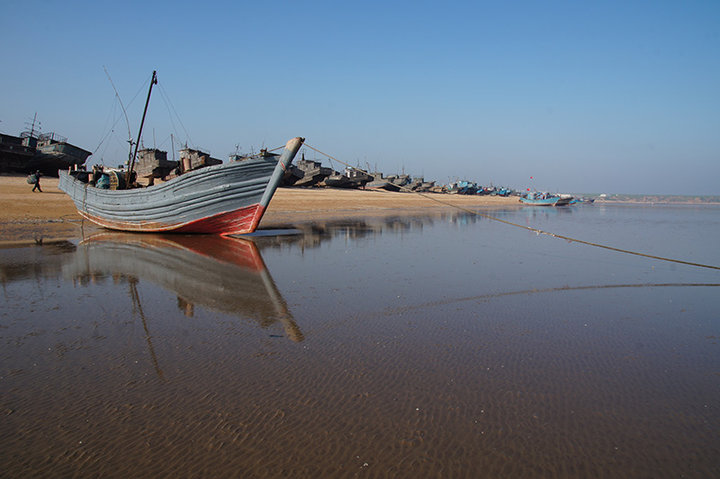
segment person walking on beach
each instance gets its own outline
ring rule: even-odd
[[[38,192],[42,192],[40,185],[40,181],[41,173],[38,169],[34,175],[35,179],[34,186],[32,191],[35,192],[37,188]]]

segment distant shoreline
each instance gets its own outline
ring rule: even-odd
[[[720,195],[671,195],[649,194],[608,194],[604,197],[597,193],[570,193],[577,198],[590,198],[594,199],[596,203],[645,203],[668,204],[720,204]],[[323,188],[280,187],[280,190],[289,190],[316,191],[326,190],[335,191],[351,191],[351,189]],[[1,172],[0,177],[25,179],[27,175],[16,173]],[[438,195],[438,198],[449,197],[457,197],[457,195],[446,195],[434,193],[430,195]],[[48,181],[57,180],[57,177],[43,177]]]
[[[298,188],[288,187],[278,189],[260,225],[261,229],[282,227],[336,219],[385,216],[392,215],[419,215],[449,210],[454,208],[488,210],[524,207],[515,196],[506,197],[483,195],[455,195],[431,193],[419,194],[365,190],[328,188]],[[1,174],[0,179],[0,243],[33,242],[73,238],[99,228],[82,220],[70,198],[57,188],[58,178],[42,177],[41,182],[43,193],[32,193],[32,185],[27,184],[24,175]],[[577,195],[596,198],[595,205],[619,206],[624,205],[656,205],[689,206],[720,205],[720,196],[638,195],[610,195],[605,198],[599,198],[595,195]],[[580,204],[569,208],[586,207]]]
[[[619,204],[623,203],[634,204],[653,204],[676,205],[716,205],[720,204],[720,196],[704,196],[658,195],[612,195],[605,198],[599,198],[594,201],[598,204]]]
[[[348,218],[371,217],[394,215],[415,215],[449,210],[455,207],[490,210],[500,208],[513,208],[521,206],[515,197],[463,195],[447,195],[430,193],[421,195],[408,193],[350,189],[324,188],[296,188],[290,187],[277,190],[260,225],[260,229],[283,227],[320,221]],[[25,175],[0,175],[0,243],[34,242],[76,238],[100,228],[81,218],[69,196],[58,189],[58,178],[41,177],[42,193],[32,192],[33,185],[27,184]]]

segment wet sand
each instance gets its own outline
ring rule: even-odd
[[[270,228],[295,225],[320,220],[362,216],[372,216],[403,213],[416,214],[431,210],[448,209],[453,205],[465,208],[490,208],[519,206],[515,197],[472,196],[404,193],[379,191],[320,188],[303,189],[299,188],[281,188],[276,192],[259,228]],[[77,237],[81,232],[98,228],[81,218],[69,197],[58,189],[58,178],[41,178],[42,193],[32,192],[32,185],[27,184],[24,176],[0,176],[0,241],[24,243],[30,241],[67,239]]]
[[[720,363],[717,337],[718,283],[716,274],[684,266],[672,267],[515,230],[476,216],[412,202],[413,196],[325,190],[280,190],[270,221],[314,221],[295,235],[260,236],[251,241],[201,235],[90,234],[82,240],[0,249],[0,275],[4,302],[0,314],[0,460],[3,477],[139,477],[176,475],[198,477],[716,477],[719,466],[717,379]],[[496,212],[507,220],[598,237],[609,234],[619,245],[651,244],[659,255],[686,250],[709,264],[720,264],[712,239],[720,230],[717,208],[580,207],[563,209],[514,208],[511,203]],[[63,225],[47,212],[65,201],[71,209],[55,215],[76,214],[63,194],[36,194],[16,180],[21,205],[3,205],[30,232]],[[78,234],[80,222],[65,219],[70,233]],[[46,201],[35,216],[20,211]],[[452,203],[476,199],[441,195]]]

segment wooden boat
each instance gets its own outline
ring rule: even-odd
[[[399,186],[392,183],[386,178],[385,178],[381,172],[373,172],[369,174],[372,179],[364,185],[364,189],[375,190],[380,190],[391,191],[395,192],[400,190]]]
[[[475,195],[478,190],[478,186],[475,182],[462,180],[454,182],[448,185],[447,190],[449,194]]]
[[[200,151],[187,149],[178,170],[181,174],[159,184],[154,184],[157,168],[134,168],[140,142],[135,142],[135,149],[126,171],[93,172],[93,176],[85,172],[59,171],[59,188],[70,196],[83,217],[105,228],[133,232],[204,233],[226,235],[251,233],[256,229],[287,168],[304,142],[303,138],[299,137],[289,140],[279,158],[263,153],[223,164]],[[154,70],[138,135],[140,139],[153,85],[157,83],[157,76]],[[136,187],[135,180],[141,169],[150,183],[148,187]],[[157,166],[163,166],[163,157],[152,151],[148,161],[158,160]]]
[[[339,172],[335,171],[319,183],[321,186],[337,188],[351,188],[356,186],[352,182],[349,177]]]
[[[99,188],[66,171],[59,171],[59,188],[71,197],[81,215],[92,222],[109,229],[136,232],[163,232],[219,234],[223,235],[252,233],[256,229],[286,169],[305,140],[299,137],[289,140],[279,158],[259,156],[190,171],[162,183],[142,188],[120,189],[107,189]]]
[[[369,174],[364,172],[358,168],[346,167],[344,170],[344,176],[348,177],[350,181],[350,188],[364,188],[366,184],[370,182],[372,178]]]
[[[350,167],[346,167],[343,172],[333,171],[332,173],[319,183],[320,186],[351,189],[364,187],[370,181],[371,177],[367,174],[358,169]]]
[[[323,167],[320,162],[305,159],[303,154],[302,158],[297,163],[297,170],[292,172],[293,178],[291,184],[295,186],[309,187],[317,185],[332,173],[332,169],[327,167]]]
[[[532,192],[528,192],[519,198],[519,201],[524,204],[538,206],[562,206],[569,205],[573,198],[572,196],[562,195],[564,196],[555,195],[550,193]]]

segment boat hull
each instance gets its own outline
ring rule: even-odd
[[[40,170],[44,176],[56,176],[59,169],[83,165],[91,152],[63,141],[55,141],[51,139],[39,140],[34,137],[15,137],[10,135],[0,134],[0,172],[20,173],[27,174]]]
[[[259,157],[207,167],[188,172],[169,181],[145,188],[118,190],[100,189],[81,181],[64,171],[60,171],[59,187],[72,198],[80,214],[89,220],[105,228],[123,231],[140,232],[165,232],[217,234],[226,235],[251,233],[256,229],[286,169],[303,143],[303,138],[296,138],[289,141],[279,159]]]
[[[569,205],[573,198],[553,197],[541,199],[530,199],[522,197],[518,200],[523,204],[537,206],[562,206]]]

